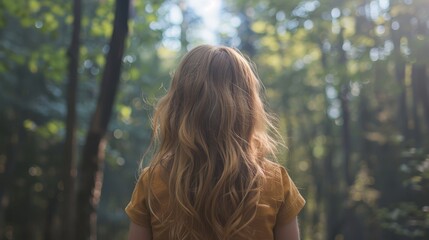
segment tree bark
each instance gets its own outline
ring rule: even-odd
[[[75,211],[75,195],[76,163],[76,150],[77,146],[76,139],[76,97],[78,82],[78,72],[79,56],[80,40],[81,18],[81,0],[74,0],[73,5],[73,18],[74,16],[71,42],[68,51],[69,64],[68,68],[69,79],[67,91],[67,107],[66,130],[66,134],[64,150],[64,176],[63,183],[64,189],[63,194],[64,200],[62,208],[62,225],[61,234],[63,240],[70,240],[74,238],[73,234]]]
[[[78,207],[75,232],[77,240],[96,239],[96,211],[100,198],[103,174],[102,168],[104,161],[104,150],[105,142],[104,138],[110,118],[117,89],[119,82],[121,66],[125,43],[125,39],[128,32],[128,24],[130,0],[116,0],[114,26],[108,54],[106,60],[106,65],[103,74],[97,106],[91,120],[90,127],[87,134],[83,152],[82,164],[80,170],[80,185],[78,193]]]

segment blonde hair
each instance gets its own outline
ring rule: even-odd
[[[247,231],[246,226],[255,218],[262,185],[266,176],[262,166],[268,154],[273,154],[276,148],[276,142],[268,133],[273,127],[260,96],[261,84],[252,66],[239,51],[231,48],[202,45],[193,49],[184,56],[172,79],[171,85],[166,95],[160,99],[156,107],[153,119],[154,155],[149,167],[148,207],[153,215],[160,221],[164,230],[169,231],[170,239],[230,239]],[[169,199],[167,215],[159,216],[153,207],[156,203],[152,182],[154,170],[156,166],[164,166],[168,175]]]

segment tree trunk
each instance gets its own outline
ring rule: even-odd
[[[14,130],[12,132],[8,137],[4,154],[5,162],[5,168],[4,172],[0,174],[0,237],[3,236],[6,227],[5,218],[5,214],[6,210],[9,206],[10,198],[9,191],[13,185],[14,179],[13,174],[15,171],[17,159],[18,145],[20,141],[19,134],[17,133],[19,128],[20,118],[16,123],[16,125],[12,126]]]
[[[398,32],[392,31],[392,38],[394,46],[395,71],[395,77],[398,83],[399,87],[400,94],[399,99],[399,103],[398,116],[401,132],[404,138],[405,142],[410,139],[410,133],[408,125],[409,120],[408,116],[407,97],[407,92],[405,82],[405,61],[404,61],[400,51],[400,39],[401,37]]]
[[[254,43],[256,38],[255,34],[251,28],[252,23],[252,19],[251,18],[246,11],[246,6],[243,6],[243,9],[240,14],[241,23],[239,27],[238,28],[238,36],[241,36],[240,39],[241,40],[240,47],[241,50],[248,55],[251,60],[256,53],[255,45]]]
[[[184,54],[186,52],[189,42],[187,38],[187,31],[189,28],[190,22],[189,11],[189,7],[187,2],[183,0],[180,0],[178,4],[179,7],[181,11],[183,19],[181,24],[180,25],[180,30],[181,28],[180,36],[181,50]]]
[[[338,64],[343,67],[340,68],[340,83],[341,81],[340,89],[339,98],[341,105],[341,114],[343,123],[342,126],[342,133],[343,153],[344,161],[343,163],[345,180],[347,184],[347,186],[351,186],[353,183],[353,179],[351,175],[350,168],[351,145],[350,128],[350,118],[349,101],[349,97],[350,91],[349,82],[347,78],[347,60],[346,53],[342,47],[344,43],[344,28],[341,28],[339,35],[339,40],[338,47],[339,53]]]
[[[82,164],[80,170],[80,185],[78,193],[78,207],[75,232],[77,240],[96,239],[96,209],[99,203],[101,190],[103,173],[102,168],[104,160],[104,149],[105,143],[104,136],[106,132],[119,82],[121,64],[124,50],[125,40],[128,30],[128,21],[130,0],[116,0],[115,16],[113,32],[111,38],[109,51],[106,60],[106,65],[104,70],[96,109],[92,117],[90,127],[87,134],[83,152]]]
[[[324,180],[326,185],[324,188],[325,198],[324,202],[326,214],[326,239],[336,239],[336,237],[339,233],[339,229],[335,228],[339,221],[338,212],[341,204],[338,200],[338,186],[334,168],[333,163],[335,144],[333,144],[333,139],[328,138],[326,145],[327,152],[323,160],[323,168]],[[328,121],[323,131],[327,134],[333,134],[331,125]],[[333,136],[331,135],[324,135],[327,136]]]
[[[5,169],[0,175],[0,238],[4,235],[7,223],[6,214],[13,196],[13,191],[15,186],[16,174],[16,169],[22,159],[22,151],[24,143],[23,142],[25,138],[25,130],[23,126],[23,120],[25,117],[21,109],[10,107],[10,115],[5,117],[3,122],[8,129],[4,137],[7,139],[5,146],[0,155],[0,161],[5,161]],[[15,93],[18,96],[23,97],[24,95],[21,89],[17,89]]]
[[[50,199],[49,197],[46,213],[46,217],[44,229],[44,240],[51,240],[53,239],[53,235],[52,230],[54,224],[53,223],[54,216],[55,212],[56,207],[57,209],[58,199],[58,194],[59,190],[57,189],[56,189],[54,194]],[[62,238],[63,240],[66,238]]]
[[[426,65],[418,64],[414,64],[413,67],[413,82],[415,81],[417,93],[423,108],[423,112],[425,119],[426,130],[427,130],[429,135],[429,86],[427,74],[427,69]]]
[[[63,240],[69,240],[74,239],[74,233],[75,201],[75,193],[76,165],[76,103],[76,97],[78,81],[78,74],[79,54],[80,40],[81,18],[81,0],[74,0],[73,4],[73,16],[74,16],[71,42],[68,50],[69,66],[69,79],[67,91],[67,107],[66,130],[66,134],[64,150],[64,180],[63,178],[64,189],[63,194],[64,200],[62,208],[62,227],[61,232]]]
[[[413,137],[415,142],[415,146],[418,148],[421,147],[421,139],[420,137],[421,133],[420,118],[418,108],[419,110],[419,78],[423,78],[422,74],[425,70],[425,68],[420,66],[416,64],[414,64],[413,63],[411,72],[412,88],[412,105],[413,127]]]
[[[333,136],[335,135],[332,122],[326,110],[325,113],[325,120],[323,126],[323,135],[326,136],[326,142],[324,147],[326,151],[321,163],[320,170],[315,170],[320,172],[318,177],[314,178],[321,183],[316,185],[320,188],[322,196],[325,215],[325,239],[335,239],[340,232],[340,230],[337,226],[339,221],[339,210],[341,203],[339,199],[340,192],[339,191],[338,179],[336,173],[338,172],[334,165],[333,161],[335,154],[336,144]],[[321,55],[321,60],[322,69],[329,69],[327,55],[323,48],[323,41],[317,41]],[[329,106],[329,98],[324,90],[324,99],[327,109]],[[326,76],[328,72],[324,71],[324,76]],[[319,180],[323,178],[323,182]]]
[[[401,60],[396,60],[395,67],[395,72],[396,80],[398,81],[400,90],[399,105],[398,118],[399,116],[402,135],[403,135],[405,140],[408,140],[410,136],[409,132],[408,121],[408,115],[407,100],[407,95],[406,86],[404,82],[405,76],[405,63]]]
[[[342,138],[343,164],[344,177],[346,185],[345,191],[340,193],[340,198],[349,199],[348,192],[354,181],[354,176],[355,174],[351,166],[351,156],[352,150],[351,129],[350,104],[350,82],[348,74],[346,51],[343,49],[344,41],[344,28],[341,28],[339,35],[338,48],[339,57],[337,59],[339,67],[339,76],[340,80],[339,93],[340,108],[341,112],[342,124],[341,134]],[[358,221],[354,206],[343,204],[343,208],[340,214],[339,220],[334,229],[337,229],[333,232],[342,232],[345,239],[353,240],[354,239],[360,239],[359,234],[361,230],[354,222]]]

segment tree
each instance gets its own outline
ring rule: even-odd
[[[71,41],[68,51],[69,62],[68,71],[67,104],[66,133],[64,147],[64,178],[63,182],[64,186],[64,200],[62,208],[62,239],[67,240],[71,240],[75,237],[73,236],[75,209],[75,182],[77,170],[76,167],[77,142],[76,137],[76,99],[78,80],[79,51],[80,45],[81,17],[81,0],[73,0],[73,25]]]
[[[77,209],[79,209],[76,220],[76,239],[96,239],[96,211],[100,198],[103,176],[103,166],[105,146],[106,143],[104,138],[111,115],[112,110],[115,97],[119,83],[122,58],[125,46],[125,40],[128,30],[128,23],[130,4],[130,0],[117,0],[115,7],[115,17],[113,31],[108,54],[106,58],[106,63],[101,83],[99,96],[96,108],[91,120],[90,127],[87,134],[86,141],[84,146],[80,176],[80,183],[78,192]]]

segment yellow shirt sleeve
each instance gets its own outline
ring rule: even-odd
[[[288,223],[296,217],[301,210],[305,204],[305,200],[301,195],[284,167],[281,167],[282,188],[283,194],[283,200],[278,211],[276,221],[276,225],[283,225]]]
[[[125,209],[125,211],[129,217],[132,222],[138,225],[145,227],[150,228],[151,225],[150,212],[147,206],[147,195],[146,197],[148,184],[147,183],[146,168],[141,174],[137,182],[135,187],[130,201]]]

